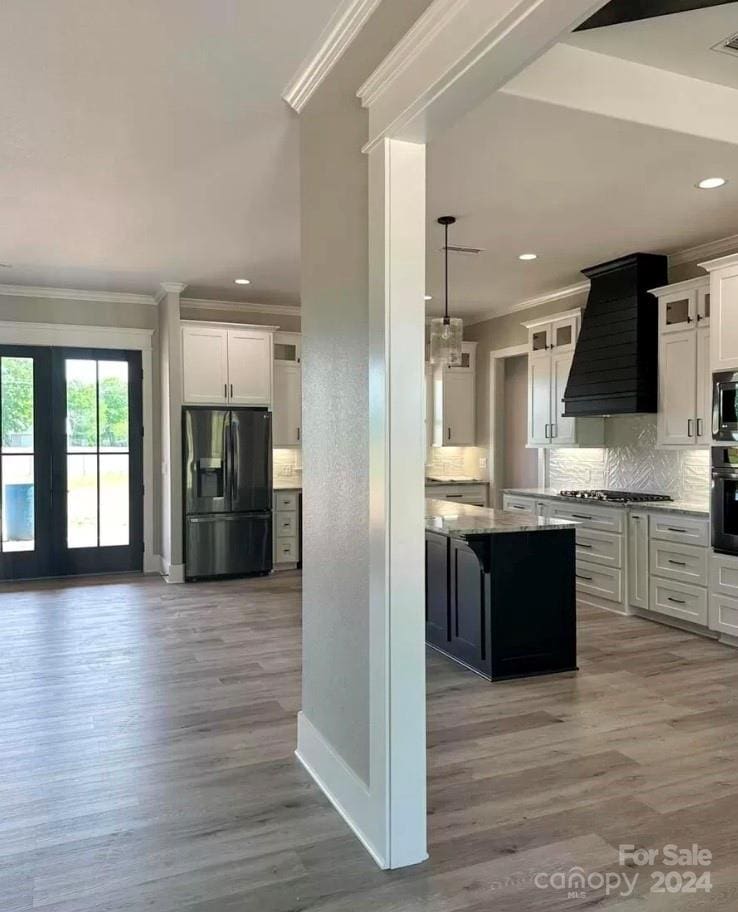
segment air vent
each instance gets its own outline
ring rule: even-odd
[[[470,247],[454,245],[448,245],[448,252],[467,254],[472,255],[476,255],[482,252],[483,248]],[[443,252],[444,248],[440,248],[441,252]]]
[[[718,52],[729,54],[734,56],[738,55],[738,33],[736,33],[727,38],[722,40],[712,47],[711,49]]]

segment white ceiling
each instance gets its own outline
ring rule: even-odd
[[[279,95],[338,5],[338,0],[292,0],[286,3],[244,0],[5,0],[0,5],[0,260],[14,267],[0,270],[0,282],[150,293],[164,280],[187,282],[189,296],[289,304],[299,302],[299,209],[297,119]],[[234,277],[253,279],[247,293],[233,285]]]
[[[669,253],[738,233],[738,148],[730,143],[711,140],[497,92],[428,149],[428,291],[434,296],[428,310],[438,312],[442,302],[442,230],[433,222],[440,214],[458,215],[449,242],[486,248],[478,257],[451,255],[451,308],[473,320],[508,311],[512,305],[581,281],[581,269],[633,251]],[[704,49],[738,30],[738,2],[721,7],[581,33],[571,40],[592,50],[656,65],[693,76],[720,71],[723,82],[732,77],[738,86],[738,59]],[[699,191],[693,186],[698,179],[718,174],[731,180],[721,191]],[[523,252],[536,252],[539,259],[526,263],[516,259]]]

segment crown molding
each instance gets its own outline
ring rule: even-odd
[[[6,296],[29,297],[97,302],[102,303],[137,304],[156,306],[155,298],[149,295],[102,291],[95,291],[39,286],[0,285],[0,295]]]
[[[180,298],[180,307],[188,307],[203,310],[225,310],[237,313],[251,313],[274,314],[284,316],[301,316],[301,308],[296,305],[289,305],[263,304],[244,302],[237,302],[221,300],[186,298]]]
[[[424,52],[437,36],[457,14],[459,8],[465,4],[466,0],[434,0],[367,79],[358,89],[357,94],[363,107],[370,107],[388,88],[395,79],[410,66],[419,55]]]
[[[299,113],[353,41],[363,26],[378,6],[381,0],[343,0],[328,22],[311,52],[303,62],[283,92],[282,97],[295,111]]]
[[[669,265],[674,266],[701,260],[709,260],[738,251],[738,235],[733,235],[680,251],[674,254],[669,255]]]

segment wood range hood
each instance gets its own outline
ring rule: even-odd
[[[635,253],[581,271],[592,282],[563,400],[565,417],[605,416],[656,412],[658,400],[658,310],[656,300],[649,290],[667,284],[667,256]]]

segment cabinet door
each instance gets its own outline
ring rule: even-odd
[[[697,333],[692,330],[662,334],[659,379],[660,396],[658,421],[659,427],[659,443],[666,445],[688,445],[693,443],[696,430],[695,418],[697,413],[696,394],[697,347]]]
[[[548,431],[550,422],[551,404],[551,357],[530,356],[529,361],[528,394],[528,446],[543,446],[549,443]]]
[[[663,294],[659,299],[659,321],[661,333],[679,332],[685,329],[695,327],[697,320],[697,291],[693,289],[686,291]]]
[[[712,377],[710,369],[710,349],[711,343],[709,327],[701,325],[697,333],[697,347],[696,368],[697,372],[696,403],[696,426],[695,430],[697,443],[707,445],[712,444]]]
[[[474,375],[467,372],[455,372],[451,369],[443,371],[443,422],[444,434],[443,445],[452,446],[473,446],[475,442],[475,390]]]
[[[552,328],[552,324],[546,324],[529,329],[529,354],[531,357],[545,355],[549,352],[551,343]]]
[[[450,622],[449,613],[449,583],[448,579],[449,563],[448,557],[449,540],[447,536],[426,531],[425,548],[426,614],[426,641],[445,649],[448,647]]]
[[[709,326],[710,322],[711,300],[711,294],[709,281],[704,288],[697,288],[697,319],[698,327],[704,328]]]
[[[578,331],[579,316],[573,315],[553,322],[551,329],[551,350],[554,354],[566,352],[573,352],[575,347]]]
[[[230,403],[236,405],[270,405],[272,397],[272,333],[256,330],[228,330],[228,378]]]
[[[204,404],[221,405],[227,403],[227,329],[204,325],[202,326],[182,326],[182,335],[183,403],[188,404]]]
[[[489,633],[489,621],[486,604],[485,577],[480,561],[475,552],[463,541],[450,538],[449,547],[450,571],[450,638],[449,651],[474,668],[484,669],[488,663],[487,637]]]
[[[573,358],[573,351],[569,350],[562,353],[554,352],[551,359],[551,425],[548,431],[553,445],[568,445],[576,442],[576,419],[563,417],[564,404],[563,399]]]
[[[738,369],[738,264],[733,264],[711,272],[711,312],[712,336],[711,367],[712,372]]]
[[[628,522],[628,600],[630,605],[644,609],[648,609],[649,589],[649,572],[648,519],[647,514],[637,513],[631,513]]]
[[[273,442],[275,447],[288,447],[299,446],[301,442],[301,366],[297,363],[292,363],[284,361],[276,361],[274,365],[273,426]]]

